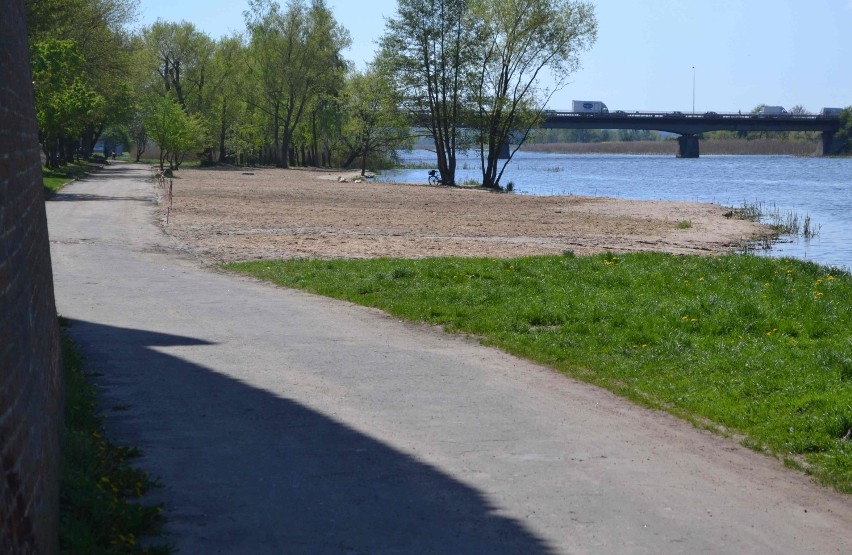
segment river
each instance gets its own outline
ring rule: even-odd
[[[680,159],[667,155],[576,155],[518,152],[506,170],[500,184],[514,183],[514,194],[598,196],[642,200],[665,200],[711,202],[733,207],[758,204],[784,214],[795,213],[801,220],[810,215],[811,225],[820,229],[812,239],[784,236],[766,253],[770,256],[794,257],[849,270],[852,266],[852,159],[779,156],[703,156],[697,159]],[[391,182],[426,182],[426,169],[385,170],[376,180]],[[479,160],[474,155],[459,158],[458,183],[480,179]],[[434,166],[434,155],[424,149],[402,154],[406,165]]]

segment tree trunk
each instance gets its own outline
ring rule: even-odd
[[[349,154],[346,159],[341,166],[344,168],[349,168],[356,158],[358,158],[362,153],[360,148],[358,149],[353,149]]]
[[[227,126],[226,124],[227,118],[226,119],[227,107],[227,100],[223,98],[220,118],[219,139],[219,144],[218,163],[225,163],[227,156],[225,150],[225,142]]]

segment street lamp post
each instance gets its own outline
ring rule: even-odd
[[[695,66],[692,66],[693,75],[692,100],[692,110],[693,116],[695,113]]]

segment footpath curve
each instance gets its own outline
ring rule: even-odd
[[[213,271],[176,252],[158,228],[154,186],[141,166],[118,164],[68,187],[47,203],[57,304],[98,378],[111,434],[145,452],[139,464],[166,485],[156,496],[169,510],[169,539],[181,553],[821,553],[852,553],[852,502],[772,460],[661,413],[639,408],[606,392],[459,337],[394,320],[378,312]]]

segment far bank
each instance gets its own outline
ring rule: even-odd
[[[759,139],[747,140],[725,139],[700,139],[701,155],[776,155],[799,156],[815,156],[822,150],[818,139],[805,141],[799,140]],[[585,143],[545,143],[524,145],[521,150],[529,152],[538,152],[572,154],[652,154],[661,155],[668,154],[675,156],[679,150],[677,140],[658,140],[656,141],[616,141]]]

